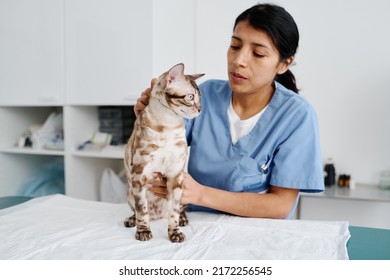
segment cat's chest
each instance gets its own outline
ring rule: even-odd
[[[161,133],[153,133],[149,139],[148,141],[157,145],[161,147],[161,148],[168,147],[166,148],[175,146],[180,142],[185,140],[185,134],[184,127],[183,129],[167,130]]]
[[[148,128],[144,129],[144,132],[140,136],[141,146],[136,153],[134,161],[146,161],[151,163],[152,165],[165,166],[176,163],[179,161],[185,160],[187,153],[187,147],[185,135],[184,127],[180,129],[163,130],[165,132],[158,132],[155,130]]]
[[[179,129],[165,129],[162,131],[157,131],[153,129],[147,127],[140,133],[139,138],[143,147],[154,147],[153,151],[155,151],[158,147],[158,151],[173,150],[179,150],[186,143],[185,132],[184,127]]]
[[[138,160],[142,162],[148,162],[145,167],[144,173],[152,172],[157,170],[165,174],[175,174],[179,172],[184,166],[187,156],[187,147],[184,130],[177,130],[177,131],[170,133],[157,134],[153,137],[146,141],[144,147],[147,148],[143,151],[139,151],[138,156]],[[152,149],[148,149],[148,147],[153,147]]]

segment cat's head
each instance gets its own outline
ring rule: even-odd
[[[179,116],[190,119],[199,116],[201,109],[201,94],[195,80],[203,76],[205,74],[185,75],[184,72],[184,64],[181,63],[174,66],[168,71],[162,74],[158,79],[153,89],[154,94],[159,100],[162,105],[170,109]]]

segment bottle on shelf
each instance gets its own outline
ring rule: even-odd
[[[328,159],[324,167],[324,171],[325,175],[324,180],[325,186],[330,186],[335,185],[336,181],[336,173],[334,163],[332,158],[328,158]]]

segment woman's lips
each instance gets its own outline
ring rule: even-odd
[[[244,78],[244,76],[240,74],[235,72],[231,72],[230,75],[232,80],[237,83],[242,82],[247,79],[246,78],[245,76]]]

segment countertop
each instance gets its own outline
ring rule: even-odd
[[[321,193],[301,193],[301,196],[305,196],[325,198],[355,200],[373,201],[390,202],[390,190],[386,189],[382,189],[375,185],[363,184],[357,184],[353,187],[340,187],[336,185],[325,187],[325,191]]]

